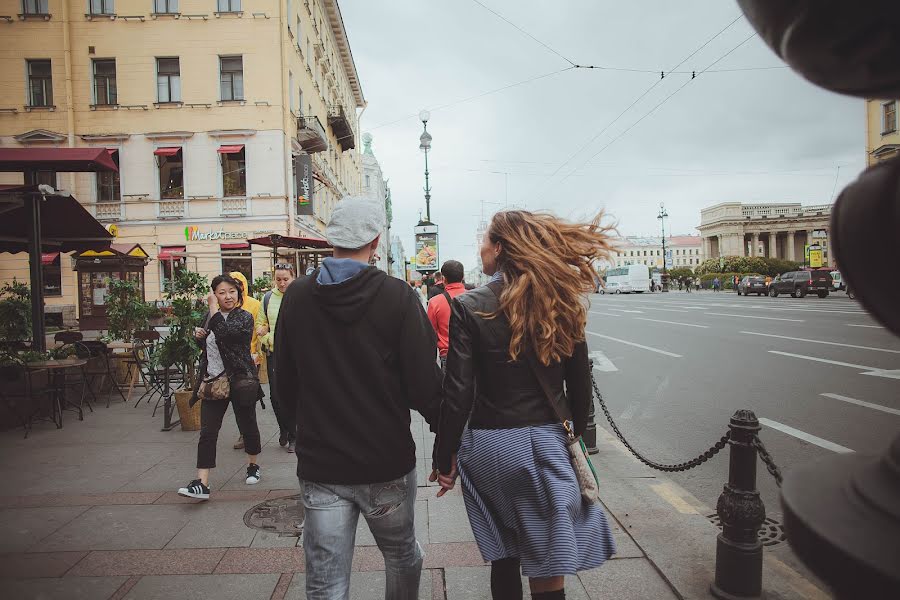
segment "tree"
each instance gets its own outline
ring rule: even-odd
[[[106,311],[108,323],[108,333],[110,338],[129,342],[133,340],[135,332],[147,329],[149,320],[153,315],[155,307],[143,301],[141,290],[138,282],[120,279],[112,279],[109,284],[109,291],[106,302]]]
[[[4,341],[24,341],[31,337],[32,322],[30,290],[27,284],[19,282],[14,278],[11,283],[7,282],[0,289],[0,338]]]
[[[726,256],[722,262],[717,258],[706,260],[694,270],[698,276],[716,273],[758,274],[772,276],[799,269],[802,263],[780,259],[761,257],[748,257]]]
[[[209,289],[207,277],[184,269],[176,273],[166,294],[166,298],[172,305],[172,314],[166,319],[171,331],[162,342],[159,354],[159,363],[164,366],[182,365],[185,375],[185,389],[193,389],[196,375],[196,363],[201,352],[194,338],[194,328],[201,326],[207,307],[204,301]]]

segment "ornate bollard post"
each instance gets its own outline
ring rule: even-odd
[[[762,588],[762,573],[763,547],[758,538],[758,531],[765,519],[765,509],[756,486],[757,451],[752,442],[761,428],[754,413],[749,410],[738,410],[729,421],[730,439],[729,480],[718,500],[717,511],[724,530],[717,537],[715,582],[711,586],[711,592],[715,597],[725,600],[761,597]]]
[[[588,415],[586,430],[582,437],[584,444],[587,449],[589,454],[596,454],[600,452],[597,446],[597,437],[595,417],[595,400],[592,394]],[[592,386],[596,389],[593,373],[594,362],[592,358],[590,362]]]

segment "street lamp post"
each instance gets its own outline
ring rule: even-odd
[[[668,292],[668,277],[666,263],[667,256],[666,249],[664,219],[669,216],[668,215],[662,202],[660,204],[660,211],[657,217],[661,221],[662,235],[662,251],[663,257],[662,292]]]
[[[431,190],[429,182],[428,157],[428,151],[431,149],[432,137],[427,130],[427,123],[430,117],[430,112],[427,110],[423,110],[419,113],[419,117],[423,124],[423,132],[420,137],[420,144],[419,148],[424,152],[425,158],[425,189],[424,187],[426,206],[426,214],[425,221],[431,223],[430,214],[430,206]]]

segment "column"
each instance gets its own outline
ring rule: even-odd
[[[787,246],[786,259],[790,261],[795,261],[795,231],[787,231]]]
[[[757,256],[759,244],[759,234],[756,232],[752,233],[751,250],[750,256],[753,257]]]
[[[769,258],[778,258],[777,247],[777,232],[769,232],[768,247],[769,245]]]

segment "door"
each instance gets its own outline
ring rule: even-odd
[[[79,329],[86,330],[105,329],[107,325],[106,301],[109,291],[110,281],[120,279],[120,272],[111,270],[80,270],[79,275]]]

